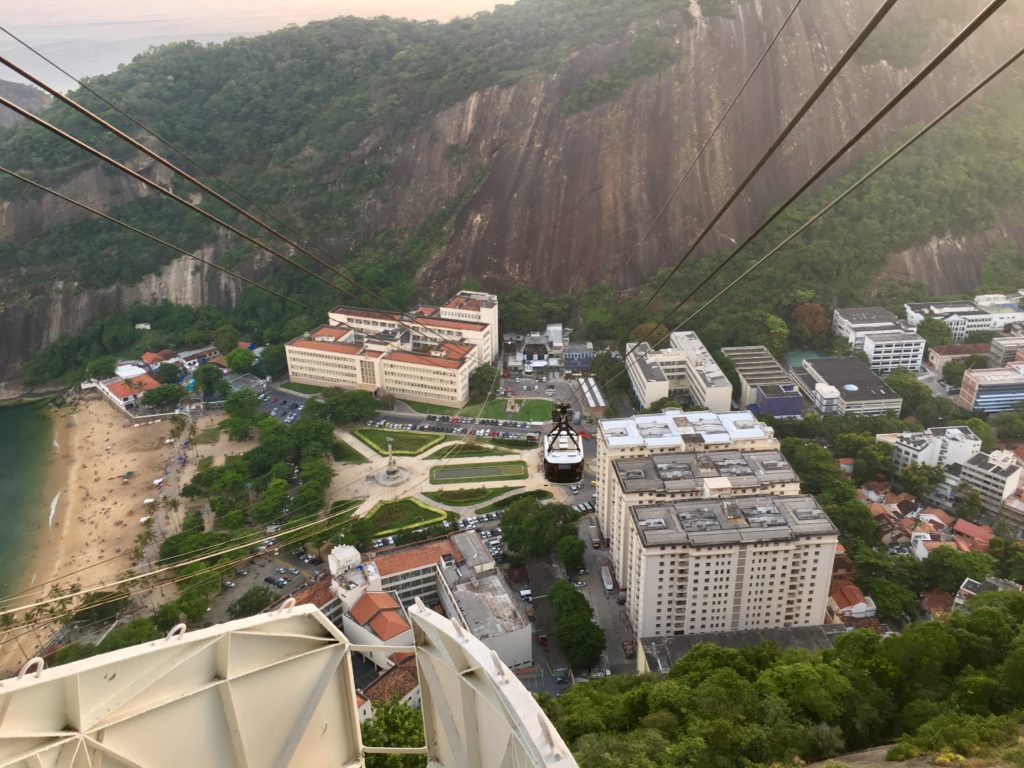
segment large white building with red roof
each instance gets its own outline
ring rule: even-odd
[[[338,306],[328,314],[328,323],[284,345],[291,381],[317,386],[358,389],[452,407],[462,407],[469,401],[469,377],[479,364],[492,361],[498,352],[497,297],[463,290],[442,307],[421,306],[412,312],[404,314]]]

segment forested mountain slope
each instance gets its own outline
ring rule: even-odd
[[[875,9],[868,0],[807,0],[725,128],[635,260],[628,255],[784,16],[789,4],[739,1],[525,0],[444,25],[388,20],[339,19],[216,46],[172,45],[153,51],[94,84],[329,252],[331,257],[397,304],[441,296],[467,279],[493,290],[528,285],[549,296],[581,292],[597,284],[636,288],[677,256]],[[842,241],[862,244],[838,287],[832,277],[829,222],[822,223],[808,273],[851,300],[879,283],[923,280],[941,292],[972,289],[987,251],[1001,236],[1018,234],[1019,188],[1015,165],[1022,146],[1019,91],[993,100],[985,117],[949,136],[940,157],[923,154],[915,177],[894,171],[882,192],[867,191],[843,223]],[[160,297],[224,307],[236,304],[240,293],[220,277],[31,191],[11,179],[0,181],[0,334],[13,341],[0,349],[0,377],[63,332],[78,332],[109,310]],[[742,235],[822,161],[982,4],[976,0],[906,0],[723,221],[704,256]],[[108,170],[32,125],[0,130],[0,154],[6,163],[129,220],[281,285],[292,278],[270,271],[270,261]],[[1007,14],[992,24],[866,142],[858,156],[892,142],[906,126],[922,121],[1007,53],[1021,22],[1021,4],[1009,2]],[[125,158],[132,157],[61,106],[46,115]],[[132,159],[137,168],[179,191],[187,187],[150,162]],[[770,282],[756,292],[772,310],[777,286]],[[277,322],[251,329],[271,336],[284,332]],[[108,114],[88,93],[80,100]],[[949,236],[977,238],[951,247]]]

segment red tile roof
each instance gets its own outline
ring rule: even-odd
[[[368,592],[351,607],[350,614],[359,624],[364,625],[377,613],[381,611],[400,609],[399,604],[393,596],[386,592]]]
[[[398,610],[389,610],[380,612],[370,619],[368,625],[379,638],[384,641],[388,641],[410,629],[410,626]]]
[[[300,348],[317,350],[331,352],[346,355],[356,355],[362,348],[358,345],[330,342],[320,342],[309,339],[294,339],[286,344],[286,346]]]
[[[994,534],[991,527],[984,525],[976,525],[964,519],[957,519],[953,526],[954,532],[983,543],[987,543],[993,538]]]
[[[389,353],[386,358],[388,361],[428,366],[441,367],[449,369],[459,369],[466,363],[465,359],[453,359],[446,357],[437,357],[425,354],[395,350]]]
[[[147,351],[142,354],[141,358],[143,362],[149,365],[154,365],[163,361],[163,358],[157,352]]]
[[[938,587],[922,595],[922,604],[926,612],[932,616],[951,613],[954,605],[954,596]]]
[[[448,538],[442,540],[428,543],[402,550],[377,556],[373,561],[382,577],[398,574],[428,566],[436,563],[446,554],[456,558],[456,551]]]
[[[149,390],[159,387],[161,384],[148,374],[143,374],[133,378],[116,382],[108,386],[108,389],[116,396],[122,399],[135,395],[139,395]]]
[[[315,582],[292,596],[295,600],[297,605],[311,604],[320,609],[336,597],[330,588],[331,584],[330,579],[324,579]]]
[[[925,515],[929,515],[934,517],[947,527],[953,524],[956,518],[940,508],[934,507],[925,507],[920,514]]]
[[[384,673],[364,688],[363,692],[365,696],[375,703],[390,701],[396,699],[401,699],[413,691],[419,685],[415,657],[404,660]]]
[[[457,330],[469,330],[482,331],[489,327],[483,323],[468,321],[425,316],[419,316],[416,321],[422,325],[436,327],[447,328]]]
[[[854,584],[850,582],[838,582],[832,586],[830,593],[830,597],[836,604],[840,610],[865,602],[864,593]]]
[[[942,345],[931,348],[931,351],[940,356],[956,356],[983,355],[988,353],[990,349],[990,343],[974,343],[966,344],[956,344]]]

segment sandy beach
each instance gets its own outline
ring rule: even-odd
[[[178,492],[174,446],[165,443],[171,425],[168,421],[133,427],[100,400],[82,400],[73,406],[53,411],[55,448],[50,475],[51,506],[49,526],[39,542],[17,602],[26,603],[47,596],[55,582],[65,589],[77,582],[85,589],[113,581],[134,567],[132,551],[141,528],[140,519],[149,513],[143,500],[158,496],[159,490],[152,482],[168,473],[169,491]],[[22,660],[24,655],[14,643],[5,643],[0,654],[0,669],[8,669]],[[158,526],[174,525],[168,514],[161,512],[155,521]],[[21,643],[27,652],[31,644],[26,636]],[[122,477],[130,472],[135,474],[125,481]],[[40,642],[47,633],[39,633]]]

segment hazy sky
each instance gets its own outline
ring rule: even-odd
[[[408,18],[445,20],[494,8],[495,2],[483,0],[266,0],[110,0],[12,0],[4,4],[0,24],[40,50],[77,77],[100,74],[113,70],[150,46],[185,39],[214,42],[241,35],[256,35],[294,23],[298,24],[345,15],[372,16],[385,15]],[[60,77],[10,38],[0,33],[0,53],[49,81]],[[0,79],[18,79],[0,67]],[[61,78],[60,88],[71,86]]]

